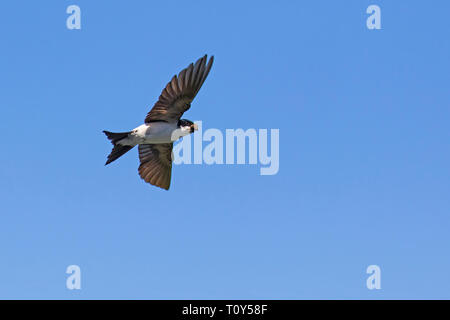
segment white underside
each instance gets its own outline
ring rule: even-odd
[[[170,143],[175,141],[189,134],[190,134],[190,127],[184,127],[178,128],[176,123],[157,122],[153,122],[149,124],[144,124],[132,130],[132,132],[129,137],[118,142],[121,145],[127,145],[134,146],[138,144],[153,144]]]

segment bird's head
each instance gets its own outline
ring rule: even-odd
[[[198,125],[189,120],[185,119],[180,119],[178,122],[178,127],[184,131],[185,130],[189,132],[189,133],[193,133],[193,132],[198,130]]]

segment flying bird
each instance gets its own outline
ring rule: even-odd
[[[114,147],[108,157],[105,166],[114,161],[133,148],[138,145],[140,165],[138,169],[140,177],[148,183],[167,190],[169,189],[171,181],[173,142],[198,130],[198,126],[188,119],[181,119],[183,113],[187,111],[208,75],[214,60],[213,55],[207,62],[207,54],[194,64],[192,63],[178,74],[173,77],[163,90],[158,100],[148,113],[143,124],[128,132],[115,133],[107,131],[103,131]]]

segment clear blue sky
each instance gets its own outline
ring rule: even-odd
[[[227,1],[223,2],[77,1],[3,1],[0,7],[0,108],[2,143],[0,162],[0,298],[83,299],[103,298],[194,299],[450,298],[450,127],[450,34],[448,1]],[[185,118],[203,121],[205,128],[280,128],[280,170],[276,176],[261,176],[257,165],[174,165],[171,190],[167,192],[144,183],[137,174],[137,149],[106,168],[104,163],[111,147],[101,130],[123,131],[139,126],[171,75],[206,53],[215,55],[215,63],[208,78]],[[82,290],[65,289],[67,265],[78,264],[82,271]],[[371,3],[381,6],[382,31],[366,29],[366,9]],[[82,30],[66,29],[66,7],[72,4],[81,6]],[[372,264],[381,266],[381,291],[366,289],[366,267]]]

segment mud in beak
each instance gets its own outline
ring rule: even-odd
[[[192,132],[197,131],[198,131],[198,125],[197,124],[193,124],[191,128],[192,128]]]

